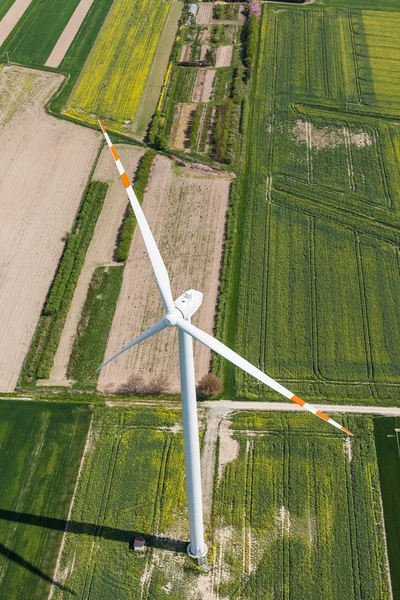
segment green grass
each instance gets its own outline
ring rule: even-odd
[[[325,599],[345,600],[362,599],[376,600],[390,598],[382,523],[378,469],[374,444],[372,419],[365,417],[344,419],[357,435],[351,442],[351,461],[342,436],[321,426],[312,416],[241,412],[232,418],[233,436],[237,443],[238,458],[227,464],[220,484],[215,493],[214,510],[216,573],[223,572],[223,578],[215,577],[215,594],[234,600],[241,598],[274,600],[288,598],[300,600]]]
[[[78,4],[80,0],[33,0],[20,19],[8,37],[0,48],[0,54],[9,51],[10,55],[10,60],[33,66],[44,65],[64,29]]]
[[[68,368],[68,377],[80,382],[84,381],[103,361],[109,333],[114,315],[115,309],[123,279],[123,267],[98,267],[94,272],[80,320],[77,333],[71,353]],[[88,384],[96,385],[94,379]]]
[[[393,597],[397,599],[400,595],[400,522],[398,514],[398,502],[400,495],[400,448],[399,444],[400,420],[395,418],[374,418],[375,434],[375,440],[377,453],[386,531],[387,547],[390,565],[390,569]]]
[[[399,178],[400,127],[385,117],[393,108],[390,94],[381,118],[379,112],[384,101],[384,85],[375,74],[376,69],[364,49],[370,43],[371,31],[363,24],[372,14],[345,10],[264,6],[258,58],[252,77],[251,104],[246,107],[244,125],[249,122],[246,162],[238,184],[242,198],[237,206],[239,220],[228,235],[236,239],[236,263],[231,261],[229,274],[224,273],[223,296],[225,284],[229,289],[229,302],[224,299],[217,329],[238,352],[298,393],[312,399],[330,398],[336,402],[397,403],[400,368],[397,360],[398,336],[393,324],[399,321],[400,277],[398,255],[400,241]],[[231,385],[230,393],[249,398],[277,397],[240,371],[230,370],[225,382]]]
[[[66,404],[11,401],[0,402],[0,464],[2,488],[0,507],[0,567],[2,574],[0,585],[0,597],[15,600],[22,598],[39,599],[46,598],[48,594],[76,480],[90,419],[90,411],[87,406],[79,406],[72,403]]]

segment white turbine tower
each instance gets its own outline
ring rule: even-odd
[[[353,435],[351,432],[291,392],[216,339],[191,324],[191,318],[201,305],[203,296],[201,292],[193,290],[186,291],[174,302],[172,295],[168,273],[146,219],[117,153],[102,123],[99,121],[103,133],[114,158],[122,181],[125,187],[146,247],[166,313],[161,319],[102,364],[90,377],[96,373],[107,364],[133,346],[168,327],[174,326],[178,328],[184,444],[190,535],[188,550],[189,555],[199,559],[207,553],[204,537],[199,445],[193,351],[193,338],[199,341],[263,383],[297,404],[348,434]]]

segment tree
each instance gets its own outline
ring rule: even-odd
[[[198,383],[197,388],[197,394],[199,398],[210,398],[215,396],[221,393],[223,389],[222,383],[219,377],[211,373],[204,376]]]

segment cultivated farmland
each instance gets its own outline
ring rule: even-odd
[[[183,470],[183,441],[179,412],[160,408],[133,408],[99,407],[94,412],[89,448],[80,479],[71,516],[71,523],[55,579],[71,591],[55,588],[53,598],[65,600],[76,596],[85,600],[92,598],[166,598],[187,599],[208,600],[214,598],[283,599],[291,597],[307,600],[325,598],[329,600],[390,600],[378,471],[371,418],[366,417],[348,418],[345,423],[358,434],[351,443],[345,443],[341,435],[324,428],[309,415],[240,413],[222,421],[218,430],[218,448],[216,462],[207,466],[212,471],[216,469],[211,527],[207,531],[211,571],[207,574],[196,572],[186,554],[187,517]],[[128,545],[134,534],[144,534],[148,546],[144,556],[129,552]]]
[[[29,3],[16,0],[15,7],[19,4],[27,7],[17,22],[13,23],[14,26],[6,39],[0,39],[1,46],[0,53],[9,51],[11,60],[29,65],[44,65],[52,50],[75,10],[80,0],[65,0],[61,3],[50,0],[34,0]]]
[[[369,63],[362,45],[376,48],[376,40],[368,26],[371,13],[330,9],[274,8],[264,7],[260,33],[260,52],[257,67],[253,74],[253,90],[249,118],[247,167],[239,213],[244,226],[237,249],[238,302],[228,322],[236,325],[235,337],[228,333],[237,350],[254,363],[308,397],[325,397],[363,402],[367,399],[377,403],[397,402],[400,376],[397,357],[400,340],[398,334],[400,287],[398,263],[400,236],[399,191],[399,156],[400,130],[397,120],[379,117],[377,111],[384,101],[389,74],[377,75],[373,60]],[[235,392],[248,397],[269,395],[267,390],[242,373],[236,372]],[[391,93],[385,111],[393,109]],[[235,302],[235,291],[231,288],[231,302]]]
[[[161,38],[166,24],[174,29],[179,16],[175,8],[182,5],[174,0],[147,0],[143,1],[117,0],[114,5],[86,63],[82,74],[64,110],[65,114],[76,119],[93,124],[97,122],[97,118],[101,118],[105,124],[115,131],[128,133],[137,132],[137,121],[145,89]],[[162,50],[161,62],[165,67],[165,54],[169,54],[172,43],[168,35],[168,42]],[[174,11],[175,24],[168,22],[169,11]],[[145,106],[146,115],[149,109]],[[157,64],[152,67],[157,70]],[[156,101],[154,97],[154,109]]]
[[[48,290],[64,247],[63,237],[70,229],[81,200],[86,183],[100,143],[100,135],[65,122],[56,121],[44,113],[43,104],[61,83],[61,76],[14,67],[4,67],[0,74],[0,127],[3,141],[0,152],[0,178],[2,182],[1,207],[1,258],[0,275],[2,282],[0,296],[2,310],[0,320],[0,391],[11,391],[15,388],[25,355],[28,349]]]
[[[0,508],[0,596],[9,600],[19,600],[23,598],[47,598],[51,583],[60,584],[53,577],[57,556],[68,516],[69,507],[75,486],[90,419],[90,411],[85,407],[70,403],[66,404],[5,401],[0,402],[0,462],[2,489]]]
[[[228,175],[207,174],[193,169],[181,168],[177,173],[173,173],[171,161],[163,157],[156,157],[152,171],[149,187],[144,199],[143,208],[168,269],[174,298],[190,288],[198,289],[204,293],[203,303],[193,322],[207,332],[212,333],[225,221],[231,180]],[[124,275],[124,279],[105,355],[111,355],[157,320],[163,313],[160,297],[140,232],[136,228]],[[163,375],[170,383],[169,391],[179,391],[178,350],[176,331],[166,330],[118,358],[102,370],[99,379],[99,389],[103,391],[124,388],[129,375],[142,375],[148,382]],[[208,371],[211,352],[200,344],[195,345],[196,376],[200,378]]]

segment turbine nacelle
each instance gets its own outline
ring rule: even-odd
[[[203,293],[192,289],[183,293],[174,303],[174,310],[166,313],[163,318],[163,320],[166,326],[176,326],[179,320],[184,319],[189,321],[191,317],[198,309],[202,305]]]

